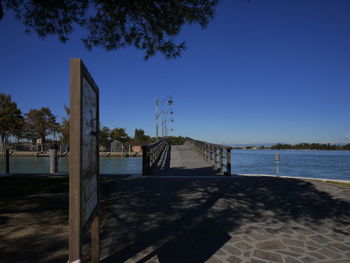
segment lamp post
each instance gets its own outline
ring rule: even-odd
[[[168,134],[167,124],[170,120],[172,124],[174,121],[173,117],[173,113],[172,109],[169,109],[166,111],[163,110],[159,113],[162,114],[162,137],[167,137],[168,135]],[[171,116],[171,120],[167,119],[168,114],[169,112]]]
[[[162,137],[164,137],[165,132],[164,132],[165,130],[164,125],[165,127],[164,121],[169,110],[169,108],[167,112],[166,113],[163,109],[161,112],[158,112],[158,107],[159,103],[163,103],[166,101],[168,102],[168,106],[171,108],[173,104],[173,100],[172,100],[171,96],[168,96],[163,99],[164,100],[158,100],[160,99],[156,98],[155,106],[156,114],[156,135],[157,141],[159,136],[158,129],[158,123],[159,115],[162,114],[163,114],[162,127]],[[173,114],[172,110],[171,110],[171,114]]]

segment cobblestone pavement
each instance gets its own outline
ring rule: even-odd
[[[350,263],[350,189],[340,187],[320,182],[292,179],[257,177],[231,179],[191,179],[143,178],[115,179],[110,184],[110,191],[105,197],[103,208],[107,213],[103,220],[102,247],[103,263],[114,262],[160,262],[164,263],[203,262],[219,263],[224,262],[268,263],[266,262],[297,263],[319,262],[326,263]]]

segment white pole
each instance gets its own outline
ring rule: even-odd
[[[158,98],[156,98],[156,138],[158,141]]]

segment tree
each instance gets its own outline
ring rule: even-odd
[[[125,142],[128,138],[128,134],[127,134],[125,129],[123,128],[116,128],[112,130],[111,129],[110,135],[111,133],[111,141],[117,140],[123,142]]]
[[[66,113],[66,117],[63,117],[62,120],[60,127],[60,130],[62,138],[62,142],[65,144],[69,144],[70,125],[70,109],[68,106],[64,105],[64,108]]]
[[[3,149],[7,148],[6,147],[8,142],[8,138],[13,135],[19,134],[22,128],[23,124],[23,117],[20,109],[18,109],[17,104],[11,100],[11,96],[4,93],[0,93],[0,134],[2,146],[3,144]]]
[[[110,137],[111,133],[110,128],[104,126],[104,127],[101,128],[99,132],[99,144],[102,146],[106,148],[108,148],[108,147],[110,143]]]
[[[175,137],[177,136],[169,136],[168,135],[167,140],[171,145],[183,145],[186,139],[185,137],[179,136]]]
[[[144,130],[140,129],[135,129],[134,140],[138,143],[142,143],[144,140],[145,133]]]
[[[103,0],[3,0],[0,3],[0,21],[5,11],[10,10],[14,11],[16,19],[23,23],[27,32],[36,32],[41,39],[51,35],[57,36],[61,42],[66,42],[75,25],[79,25],[87,32],[87,36],[82,39],[85,45],[89,49],[96,46],[101,46],[107,50],[116,50],[126,46],[132,46],[145,51],[145,60],[157,52],[163,53],[168,59],[180,56],[185,47],[185,42],[175,43],[173,37],[177,35],[185,24],[193,24],[197,23],[204,29],[213,17],[215,7],[218,1],[214,0],[154,0],[150,1],[142,0],[121,0],[115,1]]]
[[[43,150],[43,146],[45,143],[46,136],[59,131],[59,125],[56,121],[56,116],[52,114],[52,113],[49,108],[43,106],[40,110],[32,109],[26,114],[26,127],[28,135],[27,136],[33,139],[41,139],[42,150]]]

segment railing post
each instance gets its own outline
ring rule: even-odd
[[[9,174],[10,172],[9,157],[9,149],[6,149],[5,152],[5,174]]]
[[[226,175],[231,175],[231,149],[226,149],[226,166],[227,172],[226,170]]]
[[[209,163],[210,161],[210,150],[208,145],[207,144],[205,145],[206,151],[206,158]]]
[[[213,161],[213,165],[214,169],[217,169],[217,149],[214,145],[214,147],[212,147],[213,151],[213,156],[214,160]]]
[[[213,157],[212,146],[209,146],[209,153],[210,159],[209,157],[210,161],[211,166],[213,163]]]
[[[148,155],[147,146],[143,146],[142,148],[143,150],[143,154],[142,161],[143,161],[142,166],[142,175],[147,175],[149,170],[149,166]]]
[[[224,152],[222,148],[220,148],[220,170],[223,171],[224,171],[223,166],[223,156]]]
[[[50,149],[50,173],[53,174],[57,173],[57,150],[55,149]]]

